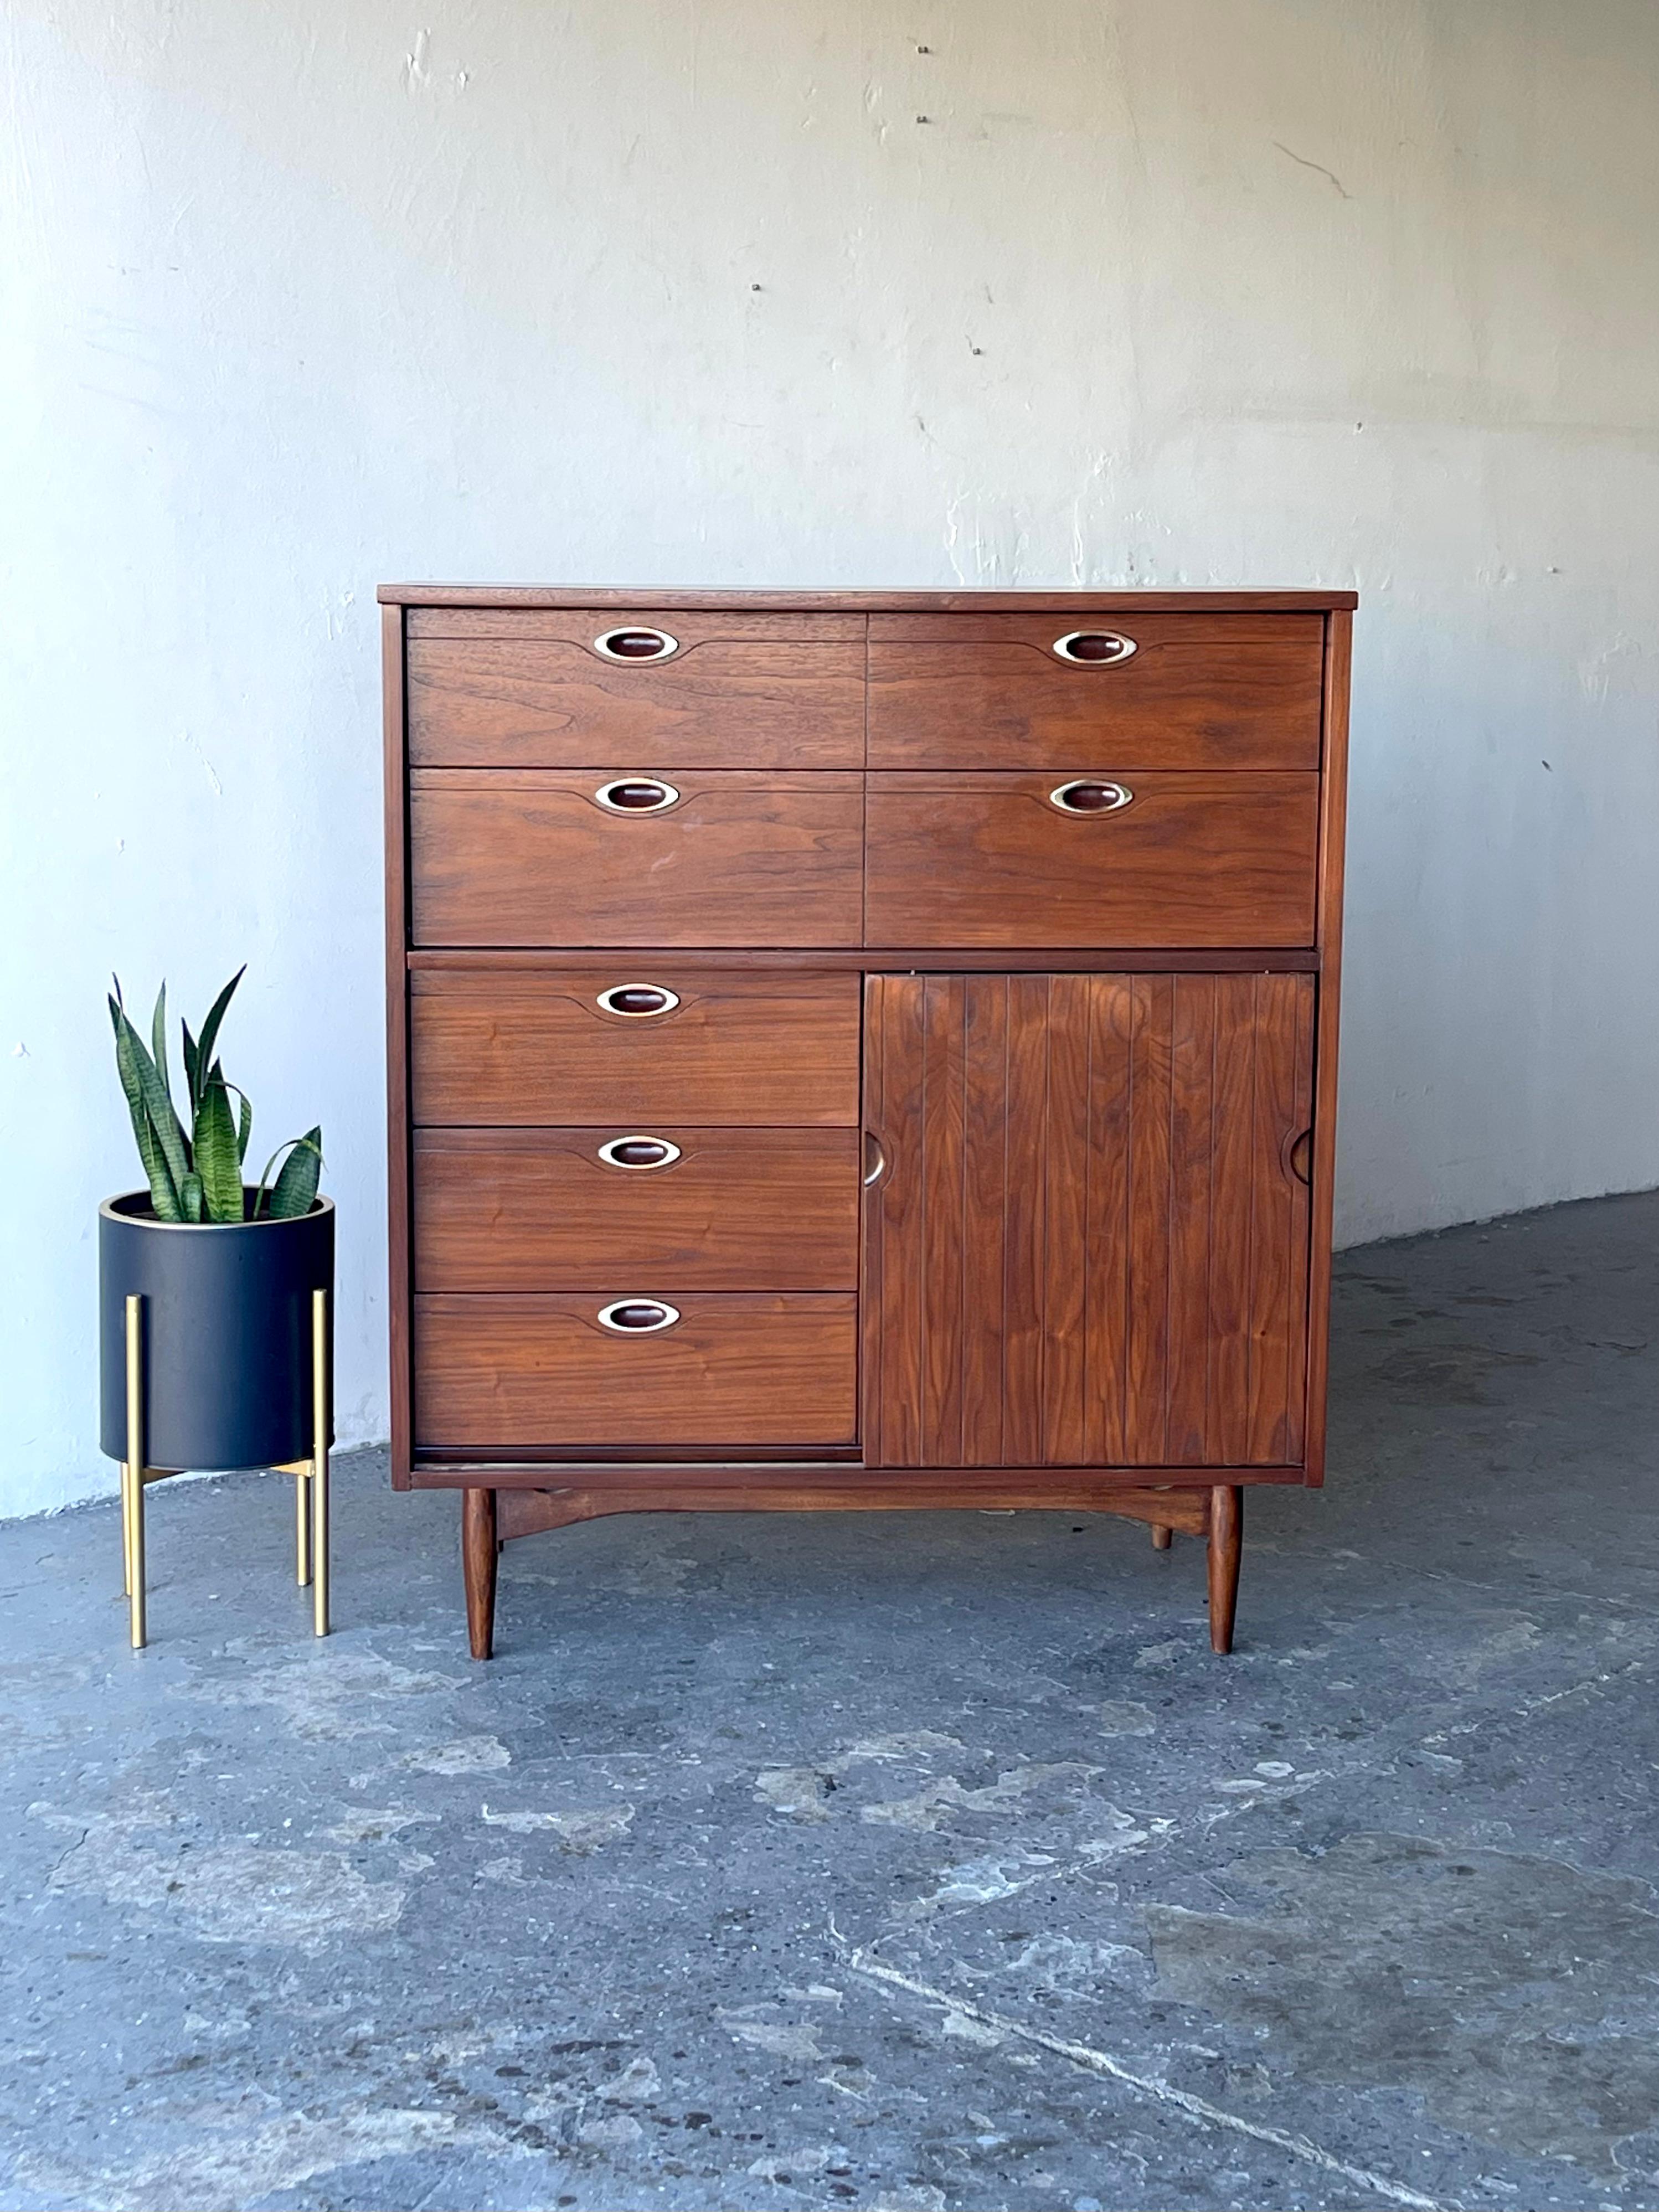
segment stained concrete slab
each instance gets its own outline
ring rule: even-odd
[[[503,1560],[499,1659],[477,1668],[465,1656],[452,1498],[392,1498],[374,1453],[339,1464],[337,1634],[315,1644],[291,1577],[291,1492],[276,1476],[166,1486],[152,1497],[153,1648],[124,1650],[116,1511],[105,1504],[0,1529],[7,1872],[0,2021],[0,2203],[15,2212],[386,2212],[386,2208],[1018,2208],[1659,2207],[1656,1390],[1659,1196],[1643,1194],[1350,1253],[1338,1263],[1331,1486],[1251,1498],[1237,1654],[1222,1662],[1205,1649],[1200,1547],[1158,1555],[1133,1526],[1046,1515],[618,1519],[514,1545]]]

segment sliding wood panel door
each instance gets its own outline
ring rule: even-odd
[[[1315,979],[1305,974],[875,975],[866,981],[865,1088],[872,1170],[865,1227],[864,1437],[870,1466],[1237,1467],[1300,1463],[1304,1417],[1310,1237],[1304,1138],[1310,1121]]]

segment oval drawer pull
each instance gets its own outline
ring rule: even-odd
[[[1066,633],[1054,641],[1050,650],[1059,658],[1075,665],[1107,666],[1122,664],[1138,651],[1137,642],[1124,634],[1102,630],[1081,630]]]
[[[593,649],[602,656],[615,662],[631,663],[665,660],[679,651],[679,641],[669,633],[655,628],[625,626],[607,630],[593,639]]]
[[[636,1335],[660,1332],[675,1325],[681,1317],[678,1309],[661,1300],[634,1297],[615,1300],[599,1310],[597,1317],[602,1326],[614,1333]]]
[[[1093,815],[1119,811],[1131,804],[1133,795],[1129,788],[1115,781],[1079,778],[1056,787],[1049,793],[1050,802],[1060,810],[1075,814]]]
[[[631,1018],[646,1018],[665,1014],[680,1005],[678,995],[665,987],[638,983],[611,986],[599,994],[595,1003],[605,1012]]]
[[[669,1140],[637,1134],[611,1139],[598,1148],[598,1158],[607,1164],[639,1172],[670,1165],[681,1157],[681,1147]]]
[[[664,811],[678,803],[681,794],[677,787],[659,778],[629,777],[611,780],[599,787],[594,794],[597,803],[609,811],[635,815]]]

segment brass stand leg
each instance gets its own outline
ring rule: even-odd
[[[1231,1651],[1242,1548],[1242,1488],[1218,1485],[1211,1489],[1207,1576],[1212,1650],[1224,1655]]]
[[[147,1646],[147,1620],[145,1505],[143,1471],[137,1470],[131,1480],[133,1530],[131,1544],[132,1576],[130,1601],[131,1644],[135,1650]]]
[[[120,1466],[120,1496],[124,1583],[124,1595],[130,1599],[132,1589],[131,1512],[130,1465],[124,1460]]]
[[[310,1548],[311,1482],[312,1472],[309,1463],[294,1468],[296,1485],[296,1580],[301,1588],[308,1585],[312,1579]]]
[[[331,1393],[329,1336],[329,1304],[327,1293],[320,1288],[313,1293],[313,1454],[308,1486],[312,1514],[311,1542],[315,1633],[319,1638],[330,1633],[330,1437]]]
[[[126,1562],[131,1648],[144,1649],[147,1640],[144,1508],[145,1435],[143,1358],[142,1298],[135,1293],[125,1299],[127,1456],[123,1474]]]
[[[1170,1550],[1172,1543],[1173,1530],[1170,1526],[1154,1523],[1152,1527],[1152,1540],[1154,1548],[1162,1551]]]
[[[300,1585],[313,1584],[315,1633],[320,1637],[330,1633],[330,1437],[331,1391],[328,1294],[320,1289],[313,1294],[312,1325],[313,1452],[311,1460],[291,1467],[296,1480],[296,1576]],[[146,1481],[142,1297],[134,1294],[125,1300],[127,1455],[120,1468],[125,1580],[130,1602],[131,1638],[134,1650],[147,1644],[144,1491]]]

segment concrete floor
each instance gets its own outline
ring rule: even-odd
[[[274,1476],[173,1486],[152,1497],[153,1648],[126,1651],[112,1504],[1,1528],[8,1873],[0,2007],[0,2203],[10,2212],[317,2208],[1068,2208],[1659,2206],[1655,1391],[1659,1196],[1644,1194],[1347,1254],[1339,1264],[1331,1488],[1250,1498],[1237,1655],[1218,1662],[1205,1649],[1200,1547],[1158,1555],[1134,1526],[1049,1515],[614,1520],[514,1545],[503,1562],[499,1659],[477,1669],[465,1659],[453,1498],[391,1496],[374,1454],[339,1465],[337,1634],[315,1645],[290,1574],[290,1490]]]

